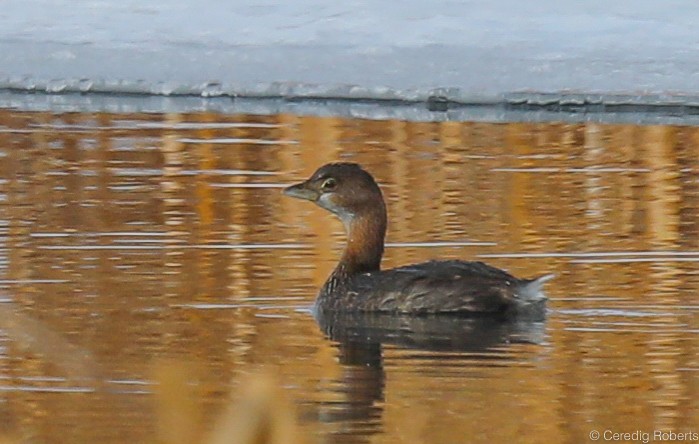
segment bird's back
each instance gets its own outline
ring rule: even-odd
[[[545,276],[536,280],[521,280],[504,271],[479,262],[451,261],[431,261],[388,270],[354,275],[330,290],[326,285],[317,302],[320,308],[333,310],[386,312],[416,314],[495,315],[516,315],[523,308],[544,315],[546,297],[539,291],[542,283],[549,278]]]

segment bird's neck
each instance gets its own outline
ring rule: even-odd
[[[381,201],[381,205],[356,215],[349,220],[345,221],[347,236],[347,243],[341,258],[330,278],[328,284],[332,279],[339,280],[347,279],[355,275],[380,270],[380,265],[384,249],[384,242],[387,222],[385,206]]]

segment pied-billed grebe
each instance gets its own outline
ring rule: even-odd
[[[332,163],[320,167],[308,180],[284,189],[284,195],[311,201],[337,215],[343,221],[347,234],[347,244],[339,263],[322,288],[316,301],[316,308],[325,311],[387,312],[410,314],[472,314],[503,315],[507,317],[544,317],[546,296],[541,292],[542,284],[554,276],[545,275],[535,279],[519,279],[504,271],[482,263],[453,260],[445,261],[431,261],[388,270],[380,270],[387,221],[386,208],[380,188],[370,174],[355,163]]]

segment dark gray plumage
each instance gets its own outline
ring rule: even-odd
[[[532,280],[521,280],[504,271],[480,262],[453,261],[432,261],[381,271],[377,271],[348,276],[335,272],[321,290],[316,305],[323,310],[388,312],[406,314],[478,314],[501,315],[508,317],[541,317],[545,311],[546,298],[540,291],[541,285],[553,276],[548,275]]]

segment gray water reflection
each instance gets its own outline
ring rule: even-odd
[[[0,433],[32,442],[156,442],[160,425],[153,362],[165,358],[194,365],[204,428],[212,428],[246,375],[269,371],[277,376],[297,408],[303,434],[313,442],[587,442],[590,430],[697,430],[699,384],[699,184],[698,129],[693,127],[547,123],[409,122],[276,115],[39,113],[0,110],[0,414]],[[438,258],[481,259],[525,277],[552,271],[550,314],[544,324],[487,326],[458,321],[344,319],[317,323],[309,311],[314,295],[338,259],[343,240],[342,225],[320,210],[282,197],[278,188],[309,175],[319,164],[335,160],[360,161],[377,176],[387,197],[390,221],[385,267]]]

